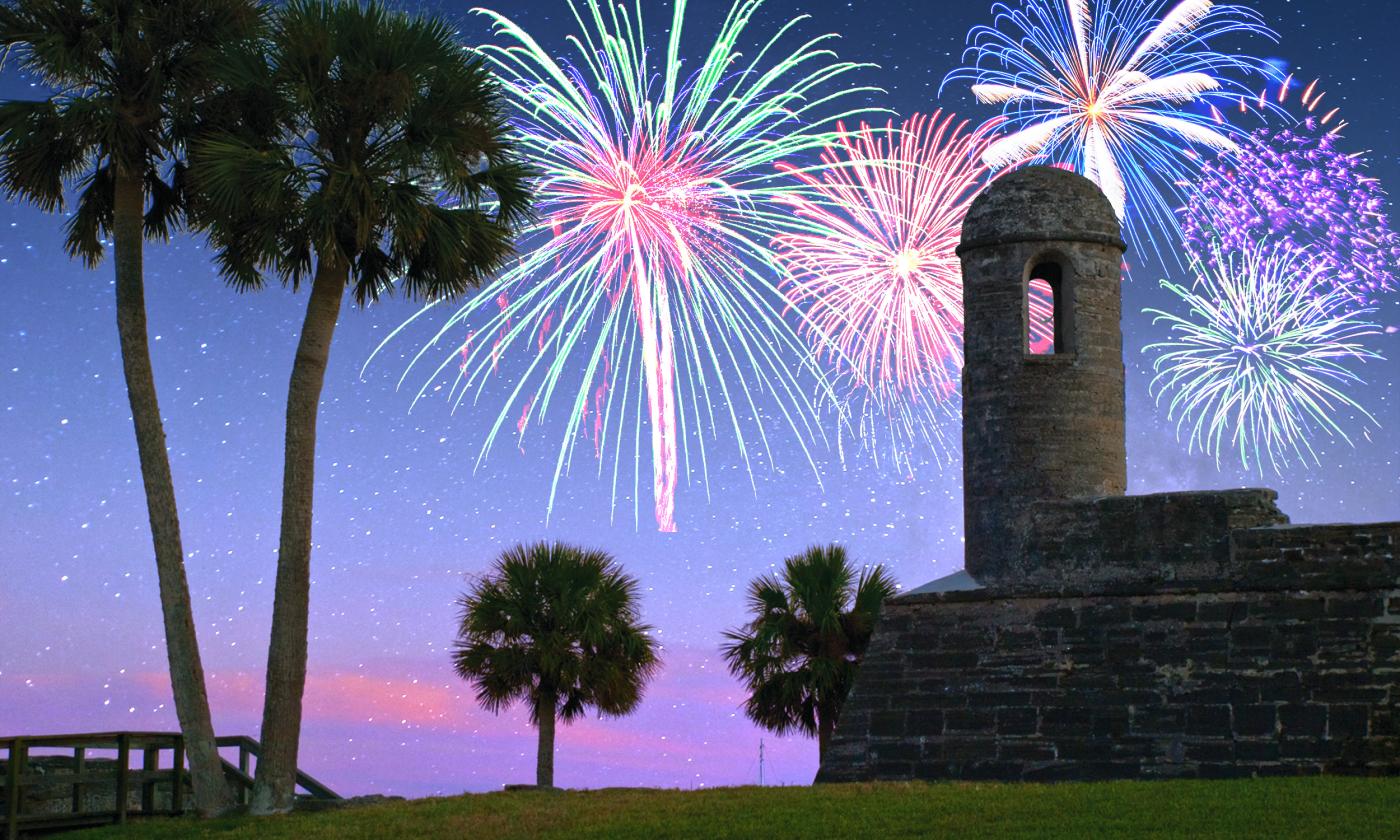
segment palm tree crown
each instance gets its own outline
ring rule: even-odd
[[[185,165],[177,159],[183,126],[195,104],[217,84],[220,53],[230,44],[244,42],[257,31],[262,18],[256,0],[19,0],[0,6],[0,47],[17,58],[21,67],[55,92],[43,100],[11,100],[0,104],[0,181],[9,196],[26,200],[49,212],[65,209],[65,190],[78,186],[76,211],[67,224],[66,250],[94,266],[104,254],[102,242],[112,231],[117,175],[133,177],[143,186],[150,204],[144,208],[144,232],[150,238],[165,238],[183,218]]]
[[[637,581],[625,573],[607,553],[560,544],[539,543],[514,547],[500,554],[491,568],[459,601],[462,612],[453,658],[457,675],[474,683],[478,700],[494,713],[517,701],[525,702],[541,735],[539,784],[552,785],[553,719],[575,720],[590,707],[605,715],[622,716],[637,708],[646,684],[659,667],[656,643],[640,620]]]
[[[766,575],[753,580],[747,600],[753,619],[741,628],[726,632],[722,652],[732,673],[744,682],[750,694],[745,710],[755,723],[780,734],[795,731],[819,737],[819,748],[823,756],[872,634],[882,602],[897,592],[893,579],[879,565],[856,574],[841,545],[816,546],[786,560],[781,576]]]
[[[267,271],[295,287],[313,272],[313,260],[342,263],[361,305],[396,287],[412,298],[450,298],[473,289],[512,254],[514,230],[529,214],[528,169],[517,160],[496,83],[481,61],[455,42],[453,31],[439,19],[396,14],[377,1],[364,4],[334,0],[293,0],[274,19],[269,43],[228,55],[230,84],[204,113],[190,154],[201,200],[199,217],[216,243],[221,271],[237,288],[259,288]]]

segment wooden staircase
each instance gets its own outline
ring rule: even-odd
[[[125,824],[130,817],[175,816],[185,813],[188,783],[183,737],[177,732],[112,732],[79,734],[0,737],[0,751],[4,751],[4,810],[0,814],[0,827],[6,840],[16,840],[20,835],[107,824]],[[253,786],[250,763],[260,755],[260,743],[246,735],[216,738],[220,750],[236,751],[235,762],[221,755],[226,776],[236,790],[239,804],[246,804]],[[297,771],[298,799],[326,801],[342,798],[310,775]],[[23,791],[41,788],[50,794],[70,788],[57,799],[51,795],[42,810],[26,809]],[[131,768],[134,754],[141,756],[139,768]]]

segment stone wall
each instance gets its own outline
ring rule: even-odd
[[[1032,780],[1195,777],[1330,773],[1397,774],[1400,766],[1400,522],[1365,526],[1290,526],[1237,530],[1218,579],[1121,582],[1110,592],[1068,588],[957,592],[901,598],[888,603],[817,781],[920,778]]]
[[[1232,554],[1231,534],[1241,529],[1288,524],[1288,518],[1276,505],[1277,493],[1269,489],[1243,489],[1235,490],[1178,492],[1143,495],[1039,501],[1029,506],[1027,526],[1010,567],[1013,571],[1006,585],[1057,589],[1129,581],[1148,581],[1158,585],[1226,579]]]

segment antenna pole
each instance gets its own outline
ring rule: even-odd
[[[759,786],[764,786],[764,743],[762,739],[760,739],[759,752],[759,775],[758,782]]]

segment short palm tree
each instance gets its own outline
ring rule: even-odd
[[[362,306],[393,290],[418,299],[448,299],[471,290],[511,255],[515,228],[528,214],[527,170],[515,160],[497,85],[480,60],[455,42],[453,29],[438,19],[390,12],[382,3],[344,0],[292,0],[272,13],[268,42],[225,57],[232,84],[201,113],[189,154],[198,221],[210,234],[222,274],[238,289],[257,289],[269,274],[295,290],[309,282],[310,294],[288,388],[281,525],[259,763],[251,807],[255,814],[288,811],[292,806],[306,669],[315,446],[317,413],[333,335],[347,286]]]
[[[93,267],[104,257],[104,237],[113,244],[117,328],[153,540],[174,705],[189,759],[195,811],[207,817],[232,804],[217,753],[184,564],[178,512],[152,368],[144,302],[143,247],[146,238],[164,239],[182,221],[185,210],[179,129],[191,104],[212,89],[218,76],[220,49],[256,34],[262,18],[257,0],[10,0],[0,6],[0,46],[53,91],[49,99],[0,102],[0,183],[11,198],[23,198],[48,211],[65,210],[65,191],[77,187],[75,209],[67,224],[67,251]]]
[[[560,544],[540,543],[509,548],[496,559],[492,567],[458,602],[462,612],[453,657],[457,674],[475,685],[478,701],[494,713],[517,701],[525,703],[538,733],[537,786],[553,787],[555,719],[571,722],[591,707],[603,715],[622,716],[637,708],[647,682],[659,667],[657,648],[648,626],[640,623],[637,580],[624,573],[608,553]]]
[[[727,631],[722,653],[732,674],[742,680],[750,694],[745,706],[748,717],[756,723],[779,734],[795,731],[818,736],[819,754],[823,759],[869,642],[882,602],[896,593],[895,582],[879,565],[856,573],[841,545],[815,546],[786,560],[781,575],[765,575],[752,581],[748,597],[752,621],[737,630]]]

